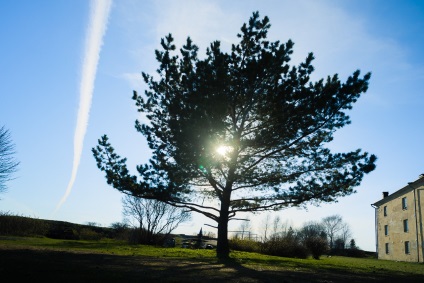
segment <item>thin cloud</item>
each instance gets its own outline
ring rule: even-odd
[[[95,0],[91,2],[91,9],[89,23],[87,29],[84,57],[82,67],[82,73],[80,87],[80,101],[76,127],[74,137],[74,151],[73,166],[70,180],[64,195],[56,207],[56,211],[60,208],[70,194],[75,181],[82,153],[84,138],[86,133],[88,122],[96,74],[101,48],[103,41],[103,37],[106,31],[108,19],[112,3],[112,0]]]

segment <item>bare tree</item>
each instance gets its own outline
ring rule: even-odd
[[[134,196],[127,195],[122,199],[123,207],[123,212],[124,216],[128,217],[132,220],[131,224],[139,230],[139,243],[151,243],[155,240],[154,237],[160,235],[168,235],[181,223],[189,220],[191,216],[190,212],[181,209],[156,200],[139,198]]]
[[[251,225],[250,223],[250,219],[248,218],[245,219],[240,226],[240,228],[241,238],[244,239],[245,232],[246,233],[249,235],[249,239],[250,239],[250,235],[252,231]]]
[[[330,248],[334,248],[334,240],[337,233],[342,230],[343,226],[343,220],[341,216],[339,215],[334,215],[323,218],[322,223],[322,224],[329,239]]]
[[[313,221],[309,221],[309,222],[304,223],[301,229],[299,230],[298,235],[304,240],[310,238],[316,237],[320,237],[325,238],[326,234],[326,232],[325,228],[321,223]]]
[[[216,233],[215,233],[211,231],[205,231],[204,233],[204,237],[211,238],[216,238]]]
[[[276,216],[275,216],[272,222],[272,230],[271,237],[283,237],[287,235],[288,231],[293,225],[292,221],[287,220],[287,219],[283,222],[280,216],[278,215]]]
[[[17,170],[19,163],[14,157],[15,153],[15,146],[12,141],[10,135],[10,133],[3,125],[0,129],[0,193],[3,193],[7,191],[6,182],[12,179],[12,176]]]
[[[278,235],[281,231],[281,220],[280,216],[276,215],[278,216],[274,217],[273,224],[273,232],[272,234],[275,238],[275,236],[279,236]]]
[[[348,240],[348,239],[352,237],[352,233],[350,229],[350,227],[348,223],[343,223],[340,231],[338,237],[341,241],[343,244],[343,248],[346,248]]]
[[[266,216],[262,226],[263,230],[263,241],[266,242],[267,240],[268,235],[268,231],[270,227],[271,216],[268,212],[268,214],[266,214]]]

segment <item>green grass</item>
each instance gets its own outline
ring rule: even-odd
[[[144,263],[143,268],[148,268],[168,275],[166,282],[198,282],[200,273],[209,278],[231,282],[232,278],[246,278],[241,281],[256,282],[281,282],[321,282],[325,279],[329,282],[421,282],[424,277],[424,264],[379,260],[371,258],[352,258],[335,256],[331,257],[323,256],[320,260],[287,258],[244,252],[233,251],[230,255],[231,259],[227,261],[218,261],[213,250],[197,250],[177,248],[167,248],[139,245],[130,245],[126,243],[108,239],[99,241],[75,240],[61,240],[41,238],[9,237],[1,236],[0,241],[0,255],[5,250],[15,250],[20,251],[24,250],[41,252],[49,251],[51,256],[57,253],[65,255],[57,261],[61,262],[72,254],[89,254],[94,257],[90,262],[94,263],[106,257],[113,256],[114,263],[112,269],[121,270],[123,265],[119,262],[131,265],[136,264],[140,269],[140,262]],[[134,268],[127,267],[122,273],[116,272],[109,274],[111,266],[102,273],[109,278],[125,278],[130,275],[125,272],[136,272]],[[141,274],[137,273],[131,276],[144,276],[145,279],[154,281],[158,273],[153,272]],[[194,267],[198,268],[198,272],[191,272]],[[92,276],[96,276],[96,273],[86,271]],[[81,267],[75,267],[78,271],[83,272]],[[54,269],[60,269],[60,266],[55,265]],[[188,270],[184,273],[180,273],[179,270]],[[205,283],[209,281],[202,279]]]
[[[120,241],[109,239],[104,239],[99,241],[83,240],[67,240],[53,239],[41,237],[37,238],[27,237],[0,236],[0,247],[4,246],[20,248],[36,248],[41,249],[45,248],[58,251],[74,251],[110,254],[126,256],[130,255],[154,257],[169,257],[189,259],[196,258],[215,259],[215,252],[212,250],[199,250],[176,248],[166,248],[144,245],[131,245],[124,241]]]
[[[253,265],[278,266],[283,265],[286,267],[311,269],[320,270],[331,270],[348,271],[356,273],[367,273],[380,272],[400,274],[400,273],[409,274],[424,275],[424,264],[391,261],[383,260],[379,260],[372,258],[355,258],[336,256],[328,257],[324,256],[319,260],[315,260],[311,258],[305,259],[301,259],[276,257],[252,253],[233,252],[232,256],[247,265]]]

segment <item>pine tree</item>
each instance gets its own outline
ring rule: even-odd
[[[117,190],[144,198],[155,199],[202,214],[218,223],[217,255],[224,258],[229,256],[228,233],[228,222],[236,217],[236,213],[274,210],[311,203],[330,202],[354,192],[354,187],[358,186],[366,173],[374,170],[376,157],[360,150],[344,153],[333,153],[326,147],[331,141],[336,130],[351,122],[346,112],[368,88],[370,73],[360,76],[360,71],[355,71],[343,84],[336,74],[315,82],[310,82],[310,76],[314,69],[311,64],[314,58],[311,52],[299,66],[289,66],[293,43],[290,39],[285,43],[267,41],[267,35],[270,25],[268,17],[261,19],[256,11],[247,24],[242,25],[239,43],[233,45],[230,54],[221,50],[219,41],[211,42],[204,59],[198,59],[198,47],[188,38],[178,56],[171,33],[161,40],[162,50],[156,50],[156,58],[159,64],[158,77],[143,73],[143,78],[148,87],[143,96],[135,92],[133,98],[138,109],[148,119],[150,123],[135,122],[136,129],[145,136],[152,153],[149,163],[136,166],[140,177],[130,174],[125,159],[116,154],[106,135],[102,136],[93,152],[99,168],[106,173],[107,182]]]
[[[356,243],[354,239],[351,239],[350,244],[350,249],[357,249]]]

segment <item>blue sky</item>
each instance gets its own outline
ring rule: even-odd
[[[120,194],[107,184],[102,173],[97,169],[91,150],[101,135],[106,133],[119,154],[127,157],[131,168],[149,159],[149,151],[142,136],[135,131],[134,122],[138,114],[131,98],[133,90],[143,91],[141,72],[155,73],[154,49],[159,47],[160,38],[171,32],[179,45],[190,35],[203,52],[210,42],[218,38],[226,49],[234,42],[241,26],[255,10],[271,19],[270,39],[285,41],[292,39],[295,43],[292,61],[298,64],[311,50],[316,56],[314,80],[337,73],[344,79],[357,69],[372,73],[369,90],[355,105],[350,113],[352,124],[337,132],[332,148],[337,151],[345,151],[361,148],[378,156],[377,169],[365,177],[356,194],[341,199],[335,204],[327,204],[305,210],[288,209],[275,214],[296,227],[307,221],[319,220],[328,215],[339,214],[349,223],[358,246],[367,250],[375,249],[374,211],[370,204],[380,200],[382,191],[394,192],[424,173],[424,135],[422,110],[424,106],[424,1],[361,0],[249,1],[209,1],[205,0],[157,1],[115,0],[112,4],[97,67],[87,129],[75,182],[69,195],[56,212],[56,208],[64,195],[71,177],[74,155],[74,134],[77,123],[86,37],[90,15],[90,2],[85,0],[40,0],[8,0],[0,2],[0,122],[10,130],[17,149],[16,157],[21,163],[16,179],[8,183],[9,191],[1,195],[0,210],[20,215],[78,223],[95,222],[105,226],[122,220]],[[189,234],[197,232],[204,223],[215,224],[196,215],[193,221],[182,226],[176,231]],[[251,216],[254,231],[260,234],[264,215]],[[237,228],[241,223],[234,223],[232,227]]]

